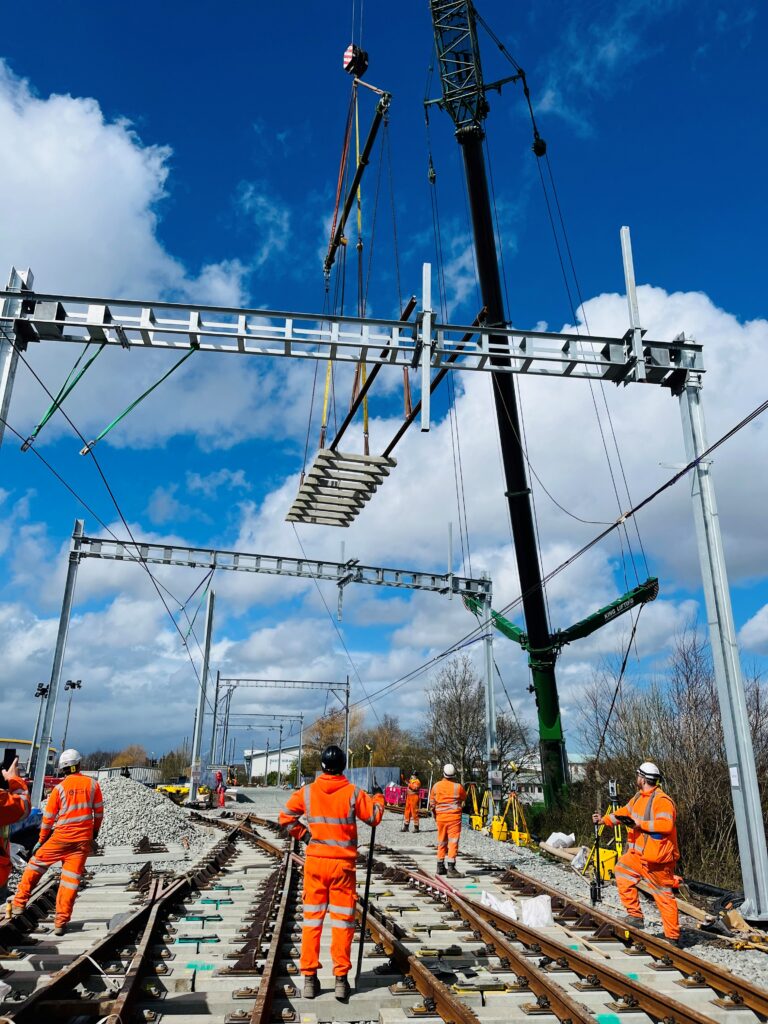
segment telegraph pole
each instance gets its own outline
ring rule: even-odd
[[[508,372],[494,372],[492,380],[508,502],[528,640],[529,658],[539,717],[541,761],[545,801],[550,806],[562,798],[569,780],[555,675],[555,659],[542,582],[522,435],[512,375]],[[456,125],[455,134],[461,148],[468,191],[477,268],[483,305],[487,308],[487,325],[505,328],[506,322],[483,145],[485,134],[483,126],[488,111],[476,30],[475,10],[471,1],[429,0],[443,93],[442,104]],[[508,343],[502,335],[488,339],[500,354],[491,356],[492,367],[509,368]]]

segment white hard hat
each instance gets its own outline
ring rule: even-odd
[[[443,768],[443,773],[445,777],[449,778],[453,778],[456,774],[454,765],[451,763],[446,763]]]
[[[82,756],[79,751],[74,748],[68,748],[62,752],[59,758],[58,765],[59,770],[81,764]]]
[[[657,779],[660,777],[661,773],[657,765],[651,762],[643,762],[637,770],[637,773],[643,776],[647,779]]]

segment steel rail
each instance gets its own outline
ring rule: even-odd
[[[499,883],[517,892],[524,891],[550,895],[553,901],[559,901],[560,907],[554,908],[556,913],[572,911],[578,915],[577,927],[581,928],[588,922],[593,923],[597,931],[596,939],[605,937],[608,929],[614,937],[625,945],[647,953],[660,961],[663,966],[673,966],[694,984],[706,984],[728,1001],[729,1007],[743,1006],[750,1009],[763,1019],[768,1019],[768,992],[754,984],[687,951],[679,949],[663,939],[618,921],[605,911],[571,898],[560,891],[512,869],[507,869]]]
[[[14,959],[13,949],[21,943],[21,939],[36,928],[38,923],[48,914],[55,904],[56,894],[58,887],[58,878],[50,875],[42,884],[35,889],[23,913],[15,918],[10,918],[0,923],[0,951],[3,959]],[[27,940],[24,944],[31,944]]]
[[[284,873],[282,894],[264,967],[257,997],[250,1016],[250,1024],[267,1024],[271,1021],[275,984],[277,976],[276,966],[280,956],[280,951],[285,939],[284,933],[288,917],[288,907],[295,894],[296,878],[294,871],[294,860],[292,850],[283,854]]]
[[[39,1024],[57,1015],[57,1009],[75,1014],[75,1006],[79,1007],[81,1013],[91,1010],[102,1013],[108,1002],[107,1016],[114,998],[121,998],[130,1007],[140,993],[137,987],[151,943],[145,940],[153,911],[158,910],[152,922],[153,927],[159,915],[164,915],[185,895],[223,867],[234,851],[234,842],[240,830],[239,824],[208,856],[203,864],[175,881],[163,892],[156,880],[149,889],[150,900],[132,913],[113,931],[101,938],[21,1003],[4,1013],[5,1018],[15,1024]],[[119,958],[120,953],[139,929],[143,929],[139,945],[143,954],[133,956],[120,992],[108,1000],[74,1002],[66,997],[75,986],[94,974],[94,964],[101,959]]]
[[[438,979],[420,959],[410,952],[407,948],[387,927],[380,912],[373,906],[368,906],[366,926],[376,941],[383,946],[388,956],[404,976],[410,976],[419,992],[424,998],[427,1009],[431,1009],[431,1004],[443,1020],[452,1024],[479,1024],[479,1019],[472,1009],[463,1002],[442,982]],[[362,902],[358,900],[356,906],[356,917],[358,921],[362,920],[364,909]],[[594,1024],[594,1018],[578,1018],[588,1024]]]
[[[509,937],[535,952],[541,951],[544,957],[584,979],[595,979],[602,988],[621,1001],[622,1009],[636,1009],[646,1013],[654,1020],[679,1024],[714,1024],[715,1020],[681,1003],[665,994],[659,994],[650,987],[629,978],[618,970],[571,947],[568,941],[559,941],[540,930],[526,926],[496,911],[492,911],[471,899],[460,896],[451,886],[436,878],[416,872],[407,872],[418,884],[442,894],[450,905],[465,920],[496,944],[509,945]]]

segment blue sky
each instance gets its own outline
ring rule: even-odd
[[[350,86],[340,61],[351,34],[352,5],[233,5],[214,14],[207,4],[152,5],[39,4],[31,46],[26,32],[8,33],[0,49],[0,266],[31,265],[40,291],[321,310],[324,299],[321,257],[327,238]],[[686,330],[705,344],[709,432],[714,438],[764,397],[758,372],[768,338],[763,298],[765,13],[757,3],[482,4],[481,12],[527,72],[542,135],[546,138],[590,327],[618,335],[627,328],[618,229],[631,224],[644,323],[661,338]],[[100,458],[135,535],[271,553],[299,554],[298,538],[283,520],[301,467],[312,385],[311,367],[197,356],[102,445]],[[228,673],[335,679],[351,672],[356,700],[424,662],[472,627],[457,603],[369,590],[346,591],[343,630],[353,669],[314,585],[242,577],[215,580],[218,604],[213,664]],[[190,732],[196,682],[163,609],[142,573],[90,563],[81,572],[65,674],[83,678],[71,734],[83,748],[143,740],[161,750]],[[81,508],[33,457],[7,438],[0,456],[0,714],[5,735],[31,732],[34,685],[49,676],[68,534]],[[402,293],[418,291],[423,260],[435,260],[423,109],[432,45],[427,3],[365,4],[362,41],[372,60],[366,80],[393,92],[389,133]],[[386,565],[444,567],[448,519],[458,520],[450,421],[442,395],[430,435],[410,434],[398,451],[399,467],[351,531],[301,529],[301,542],[311,555],[337,557],[341,538],[349,555]],[[488,132],[512,321],[558,329],[574,321],[559,269],[519,88],[492,97]],[[586,519],[615,518],[616,510],[591,398],[580,383],[525,381],[522,389],[531,461],[559,502]],[[766,441],[760,422],[718,454],[715,467],[741,641],[750,659],[768,653],[767,546],[760,511],[765,484],[752,468]],[[518,596],[486,378],[456,380],[472,569],[491,571],[499,605]],[[674,630],[701,612],[689,500],[681,485],[640,521],[651,569],[662,578],[662,598],[645,617],[640,638],[643,676],[664,662]],[[643,388],[605,392],[634,498],[649,492],[683,456],[678,417],[670,396]],[[446,301],[453,321],[469,321],[478,312],[459,155],[448,117],[433,106],[429,123],[446,271]],[[170,364],[162,355],[107,353],[69,400],[66,409],[85,434],[96,432]],[[553,625],[567,625],[624,589],[621,553],[613,541],[565,573],[550,590]],[[40,450],[119,534],[125,534],[103,486],[60,416],[40,435]],[[398,305],[387,164],[383,165],[368,306],[373,315],[392,316]],[[566,725],[576,742],[579,694],[601,660],[622,646],[622,625],[566,653],[561,672]],[[592,534],[537,492],[543,563],[550,569]],[[382,376],[371,406],[374,451],[393,433],[401,404],[398,381]],[[22,365],[9,421],[26,434],[48,402]],[[530,716],[524,661],[499,638],[495,654],[519,713]],[[51,389],[59,387],[75,355],[69,348],[40,345],[29,360]],[[419,724],[425,676],[367,712],[399,711],[407,724]],[[379,160],[376,150],[362,193],[368,247]],[[481,32],[486,81],[510,73],[492,42]],[[269,707],[323,711],[305,692],[270,695]],[[201,576],[179,570],[161,578],[183,600]],[[362,94],[361,131],[370,121],[374,98]],[[264,708],[250,695],[240,695],[240,709]],[[337,380],[341,407],[350,386],[343,374]],[[310,450],[318,443],[315,405]]]

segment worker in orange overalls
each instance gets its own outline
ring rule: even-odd
[[[618,893],[627,913],[625,920],[629,925],[644,928],[644,916],[637,890],[639,881],[646,881],[660,913],[665,937],[676,946],[681,946],[678,909],[674,891],[676,878],[675,868],[679,855],[676,827],[676,808],[671,798],[658,787],[660,772],[655,763],[645,762],[637,769],[638,792],[626,805],[602,817],[596,812],[592,821],[614,827],[618,822],[628,827],[627,845],[614,870]]]
[[[429,799],[429,808],[436,819],[438,836],[437,847],[437,874],[455,877],[462,877],[456,869],[456,860],[458,853],[462,819],[462,811],[467,795],[465,789],[455,781],[456,772],[452,763],[446,763],[443,769],[443,779],[434,784]]]
[[[38,843],[34,848],[13,900],[13,914],[17,915],[23,912],[32,891],[50,865],[62,863],[61,877],[57,893],[54,926],[54,934],[62,936],[71,917],[78,888],[83,875],[87,857],[93,850],[103,816],[103,799],[98,781],[80,773],[82,755],[76,750],[71,748],[64,751],[59,758],[59,773],[65,777],[52,791],[46,804]]]
[[[225,806],[225,796],[227,787],[224,781],[222,772],[218,769],[215,774],[215,791],[217,798],[217,806],[221,808]]]
[[[419,804],[420,806],[419,792],[421,785],[420,781],[413,773],[407,784],[407,792],[404,811],[404,821],[402,829],[403,832],[408,832],[410,821],[413,820],[414,826],[414,832],[419,832],[420,828],[419,813]]]
[[[378,825],[383,815],[384,801],[381,789],[374,786],[373,799],[345,778],[346,757],[338,746],[330,745],[321,754],[322,773],[315,781],[293,792],[279,815],[279,822],[295,838],[308,842],[304,867],[303,922],[300,969],[304,976],[303,997],[313,1000],[320,990],[317,975],[322,927],[326,912],[331,916],[331,954],[335,979],[335,997],[343,1002],[349,998],[350,988],[347,977],[351,967],[351,949],[355,926],[357,837],[356,818],[371,826]],[[304,815],[306,826],[299,820]]]
[[[24,819],[30,813],[30,802],[27,785],[18,772],[18,758],[16,758],[8,769],[2,769],[1,774],[7,787],[0,788],[0,903],[7,898],[7,884],[11,869],[9,832],[8,827]]]

